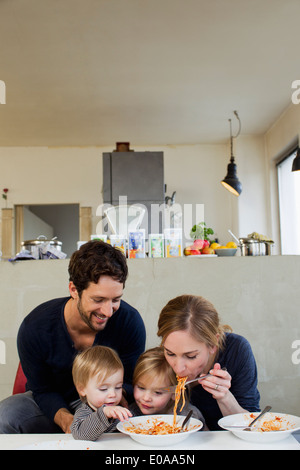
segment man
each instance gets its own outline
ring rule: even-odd
[[[28,392],[10,397],[0,403],[0,433],[41,433],[62,432],[69,433],[74,413],[80,401],[72,380],[72,364],[76,354],[86,348],[98,344],[108,346],[116,350],[124,364],[124,389],[129,391],[136,360],[145,349],[145,328],[140,313],[121,299],[128,273],[126,260],[122,252],[101,241],[94,240],[86,243],[72,255],[69,265],[69,287],[70,297],[51,300],[38,306],[25,318],[20,327],[17,340],[20,361],[27,380]]]

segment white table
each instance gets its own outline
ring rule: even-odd
[[[281,441],[276,442],[263,445],[249,442],[240,439],[228,431],[202,431],[192,435],[178,445],[166,447],[146,447],[132,440],[129,436],[120,433],[104,434],[97,442],[81,441],[75,441],[71,434],[0,434],[0,450],[15,450],[27,446],[33,446],[40,450],[43,442],[43,449],[64,449],[69,450],[83,449],[83,445],[92,450],[96,449],[110,452],[113,450],[139,451],[148,450],[155,450],[155,452],[170,450],[170,452],[180,450],[186,451],[189,450],[300,450],[300,444],[293,435]]]

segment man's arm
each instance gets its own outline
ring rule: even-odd
[[[54,421],[64,430],[68,428],[68,425],[72,418],[68,415],[66,425],[65,423],[66,412],[72,416],[67,410],[68,406],[62,395],[53,387],[54,379],[53,372],[50,367],[46,362],[44,358],[46,354],[42,347],[48,344],[47,337],[40,341],[38,330],[31,325],[27,325],[26,321],[23,321],[18,332],[17,343],[19,355],[24,373],[27,378],[27,388],[32,391],[34,399],[37,403],[41,410],[49,419]],[[53,420],[56,415],[57,421]],[[63,414],[60,410],[64,410]]]
[[[71,433],[71,425],[73,421],[73,415],[65,408],[60,408],[56,413],[54,417],[54,421],[64,432],[65,433]]]

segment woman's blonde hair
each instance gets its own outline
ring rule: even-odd
[[[133,385],[136,385],[142,376],[146,375],[150,377],[160,377],[167,378],[169,382],[168,386],[169,385],[176,385],[177,381],[176,376],[173,370],[166,360],[165,358],[164,351],[162,347],[157,347],[150,349],[141,354],[136,364],[133,376]]]
[[[74,360],[72,370],[73,380],[75,387],[85,387],[91,377],[98,375],[99,382],[104,382],[106,378],[120,370],[124,371],[123,365],[117,353],[111,348],[104,346],[94,346],[89,348],[88,348],[77,355]]]
[[[225,339],[225,331],[230,329],[230,327],[220,325],[219,317],[218,313],[212,303],[200,296],[190,295],[182,295],[170,300],[162,310],[159,317],[158,324],[158,336],[162,338],[162,345],[167,336],[174,331],[186,331],[199,342],[203,342],[209,347],[217,346],[218,348],[222,349]]]

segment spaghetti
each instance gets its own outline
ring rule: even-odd
[[[174,414],[173,421],[173,426],[177,425],[176,424],[177,414],[177,409],[181,396],[182,398],[182,405],[180,409],[180,411],[182,410],[185,404],[185,383],[187,379],[187,377],[180,377],[176,376],[178,382],[176,387],[175,394]]]
[[[175,392],[175,398],[174,411],[173,424],[166,423],[165,421],[162,421],[158,418],[153,419],[150,427],[144,428],[137,426],[132,425],[127,427],[126,430],[136,434],[153,435],[176,434],[181,432],[182,427],[176,424],[177,412],[177,408],[181,398],[182,398],[182,405],[180,411],[182,410],[185,404],[185,384],[187,377],[177,377],[177,381],[178,381]],[[148,419],[147,423],[150,423],[151,418]]]
[[[151,426],[146,428],[146,429],[142,427],[133,425],[125,428],[127,429],[126,430],[132,433],[137,434],[152,435],[156,435],[175,434],[180,432],[181,428],[182,427],[172,424],[170,424],[164,421],[162,421],[158,418],[153,418],[152,421]],[[147,423],[151,424],[150,423],[151,418],[150,417],[148,421],[147,419]]]
[[[275,415],[273,419],[265,420],[256,426],[255,425],[255,430],[258,431],[263,432],[278,431],[285,430],[289,429],[290,425],[290,423],[285,421],[283,417],[277,416]],[[256,417],[254,415],[250,415],[251,419]]]

